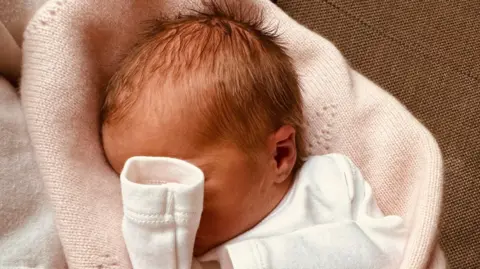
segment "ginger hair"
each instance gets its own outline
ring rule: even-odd
[[[102,109],[102,124],[109,125],[125,123],[132,119],[134,113],[140,113],[144,117],[167,117],[172,113],[179,113],[188,118],[194,117],[198,124],[189,125],[189,131],[197,134],[206,142],[232,141],[250,153],[266,141],[267,136],[284,125],[292,125],[296,131],[297,160],[294,170],[300,166],[305,155],[304,140],[304,123],[302,98],[297,74],[291,59],[279,41],[275,28],[265,26],[262,12],[257,8],[242,1],[204,1],[204,10],[187,15],[180,15],[173,19],[157,20],[150,23],[145,36],[125,59],[108,84]],[[149,106],[154,106],[154,113],[147,113]]]

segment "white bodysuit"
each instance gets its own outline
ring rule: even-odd
[[[214,268],[231,269],[301,269],[334,268],[397,268],[402,257],[407,235],[402,219],[398,216],[384,216],[376,204],[370,187],[359,171],[347,157],[336,154],[310,157],[297,174],[293,185],[279,205],[260,223],[247,232],[212,250],[198,259],[192,258],[195,234],[198,227],[203,204],[203,174],[200,169],[182,160],[159,157],[134,157],[128,160],[121,175],[122,194],[124,206],[123,234],[133,267],[137,269],[163,268],[167,269]]]

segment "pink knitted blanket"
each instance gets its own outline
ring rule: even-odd
[[[54,205],[59,236],[70,268],[131,268],[122,237],[121,228],[122,209],[119,180],[105,160],[99,138],[98,116],[101,92],[122,56],[138,36],[142,21],[164,15],[174,15],[200,3],[195,0],[84,0],[80,1],[50,0],[37,13],[28,26],[25,34],[22,85],[21,90],[27,123],[38,164]],[[377,86],[351,69],[337,49],[328,41],[297,23],[268,0],[251,0],[264,7],[267,21],[278,26],[289,53],[293,58],[301,78],[308,122],[308,143],[310,154],[337,152],[350,156],[360,168],[374,189],[380,206],[386,214],[397,214],[405,217],[410,234],[401,268],[444,268],[445,261],[436,241],[436,236],[442,196],[442,160],[437,144],[429,132],[394,98]]]

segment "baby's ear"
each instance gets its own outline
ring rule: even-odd
[[[277,175],[276,179],[276,183],[280,183],[287,179],[290,174],[291,173],[296,162],[297,154],[295,139],[296,130],[290,125],[285,125],[280,128],[276,131],[272,137],[274,141],[275,145],[274,157],[276,164],[276,171]]]

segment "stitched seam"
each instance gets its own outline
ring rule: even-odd
[[[190,213],[186,212],[176,212],[173,214],[152,213],[142,213],[134,211],[131,209],[126,207],[124,208],[125,214],[126,214],[139,217],[152,218],[156,218],[166,216],[172,216],[172,215],[180,217],[186,217],[192,213],[195,213],[193,212]]]
[[[136,212],[124,207],[124,217],[138,224],[160,224],[175,223],[179,223],[183,224],[188,223],[190,214],[183,212],[175,212],[172,214],[154,214],[142,213]]]
[[[130,215],[126,214],[125,213],[124,217],[138,224],[160,224],[177,223],[184,224],[188,223],[189,218],[185,217],[168,215],[164,216],[164,218],[160,219],[150,220],[144,219],[140,219]]]
[[[458,64],[451,62],[451,60],[445,56],[432,54],[425,51],[422,45],[414,42],[410,42],[416,46],[411,45],[402,41],[398,38],[383,31],[370,24],[366,21],[357,16],[345,9],[334,3],[330,0],[322,0],[327,4],[353,19],[372,31],[373,32],[378,35],[386,38],[398,44],[411,51],[415,52],[420,53],[425,56],[434,60],[438,64],[444,64],[464,75],[478,82],[479,82],[479,78],[468,69],[461,68]],[[439,57],[443,57],[448,59],[448,61],[439,60]]]
[[[134,215],[141,217],[155,218],[156,217],[167,215],[173,215],[170,213],[174,211],[171,209],[169,209],[173,211],[168,211],[168,202],[166,206],[166,208],[162,211],[164,212],[153,213],[145,212],[147,213],[142,213],[137,211],[126,205],[123,206],[124,212],[129,214]],[[193,210],[193,211],[183,208],[176,207],[176,210],[175,215],[183,215],[185,216],[198,213],[198,211]]]

